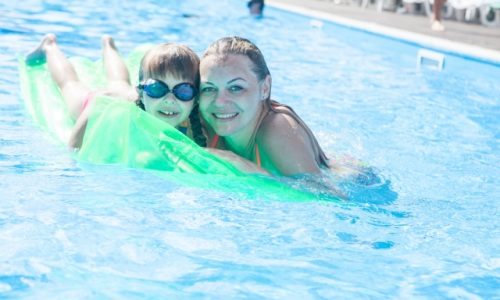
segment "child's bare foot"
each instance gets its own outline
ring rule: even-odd
[[[46,47],[48,46],[56,43],[56,37],[54,34],[50,33],[50,34],[45,35],[40,44],[38,48],[37,48],[32,52],[27,55],[25,59],[26,64],[31,66],[38,65],[42,64],[46,62]]]
[[[116,50],[116,45],[115,47],[114,39],[109,35],[103,35],[101,39],[102,44],[102,48],[105,49],[108,47],[112,48],[112,49]]]

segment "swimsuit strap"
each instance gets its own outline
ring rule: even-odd
[[[87,107],[93,98],[95,97],[96,93],[94,92],[89,92],[86,96],[82,104],[82,107],[81,112],[83,112]]]
[[[213,138],[209,144],[209,148],[216,148],[217,145],[219,140],[219,135],[215,134]]]
[[[255,153],[256,163],[259,168],[261,168],[261,160],[259,148],[257,142],[255,145]]]
[[[184,121],[180,124],[178,124],[180,125],[176,128],[184,134],[187,135],[188,131],[189,124],[188,120],[186,120]]]

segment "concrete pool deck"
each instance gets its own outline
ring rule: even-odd
[[[434,48],[480,58],[500,64],[500,27],[488,27],[478,24],[466,23],[453,20],[443,20],[446,31],[440,32],[432,31],[430,27],[430,19],[422,15],[399,14],[392,12],[384,11],[380,12],[376,11],[375,5],[370,5],[365,9],[352,4],[335,4],[331,1],[323,0],[267,0],[266,4],[270,6],[296,12],[316,18],[332,21],[340,24],[386,35]]]

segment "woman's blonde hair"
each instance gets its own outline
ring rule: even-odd
[[[203,59],[210,56],[215,56],[223,59],[229,55],[242,55],[248,57],[252,61],[253,65],[252,71],[255,73],[259,81],[264,80],[270,73],[263,55],[259,48],[249,40],[238,36],[231,37],[225,37],[218,40],[211,44],[205,52],[202,58]]]

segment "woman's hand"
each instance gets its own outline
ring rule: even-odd
[[[230,151],[217,149],[213,148],[206,148],[206,150],[222,159],[226,160],[230,162],[241,171],[248,173],[255,173],[267,175],[271,175],[263,169],[259,168],[256,164]]]

